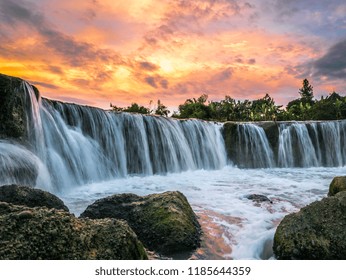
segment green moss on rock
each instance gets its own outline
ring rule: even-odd
[[[19,259],[23,260],[32,259],[109,259],[115,260],[147,259],[146,253],[140,241],[125,221],[120,221],[113,219],[94,220],[82,219],[78,219],[72,215],[64,211],[42,207],[31,208],[23,206],[14,205],[4,202],[0,202],[0,259]]]
[[[333,196],[339,192],[344,191],[346,191],[346,176],[336,176],[332,181],[329,187],[328,197],[329,196]]]
[[[142,197],[132,194],[123,194],[115,195],[102,199],[98,200],[87,208],[81,215],[81,217],[98,218],[106,218],[108,217],[126,220],[136,233],[145,246],[152,250],[154,250],[167,256],[172,256],[176,254],[182,254],[190,252],[199,246],[201,230],[195,214],[184,195],[179,192],[166,192],[161,194],[154,194]]]
[[[275,255],[279,259],[319,259],[323,260],[332,259],[337,259],[342,260],[346,259],[346,192],[341,192],[332,197],[325,198],[321,201],[315,202],[303,208],[297,213],[289,214],[282,220],[277,229],[274,238],[274,243],[273,247]]]
[[[234,144],[237,143],[238,135],[237,130],[238,124],[235,122],[228,122],[224,123],[222,132],[225,143],[225,146],[228,158],[232,161],[236,160],[238,153],[237,148],[238,147]]]
[[[68,212],[70,210],[64,205],[63,201],[56,196],[48,192],[35,188],[25,186],[13,185],[5,185],[0,187],[0,201],[11,203],[17,205],[24,205],[30,207],[42,207],[44,206],[48,208],[53,208],[63,210]]]
[[[26,119],[24,105],[25,107],[24,98],[24,90],[22,86],[23,80],[19,78],[12,77],[0,74],[0,137],[11,138],[21,138],[25,137],[26,129]]]

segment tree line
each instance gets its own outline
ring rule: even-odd
[[[304,79],[301,87],[298,91],[300,97],[289,102],[285,109],[282,105],[276,105],[274,100],[268,93],[262,98],[254,100],[243,100],[245,101],[236,100],[226,94],[225,99],[218,101],[208,101],[208,95],[204,94],[197,98],[188,99],[178,107],[178,111],[173,113],[172,117],[185,119],[188,118],[195,118],[204,120],[217,121],[287,121],[294,120],[298,121],[315,120],[331,120],[346,119],[346,97],[342,96],[335,92],[330,93],[327,97],[322,96],[320,100],[314,99],[313,87],[306,78]],[[154,110],[134,103],[125,108],[117,107],[111,104],[112,110],[126,112],[134,112],[144,114],[154,114],[164,116],[168,116],[170,112],[162,102],[158,100]]]

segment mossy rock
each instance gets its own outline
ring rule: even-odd
[[[277,259],[297,259],[304,260],[309,259],[313,260],[317,259],[324,260],[346,260],[346,192],[340,192],[334,196],[325,198],[320,201],[315,202],[303,208],[297,213],[289,214],[282,220],[277,229],[274,238],[274,243],[273,247],[274,253]]]
[[[13,205],[5,202],[0,202],[0,259],[20,260],[55,259],[73,259],[77,260],[94,259],[124,260],[139,259],[148,259],[143,246],[135,234],[125,221],[120,221],[113,219],[93,220],[83,219],[79,219],[65,211],[43,207],[39,207],[31,208],[24,206]]]
[[[6,185],[4,186],[0,186],[0,201],[6,202],[17,205],[22,205],[30,207],[42,207],[44,206],[48,208],[53,208],[63,210],[68,212],[69,210],[65,205],[61,199],[54,195],[48,192],[35,188],[25,186],[13,185]]]
[[[328,197],[329,196],[333,196],[339,192],[344,191],[346,191],[346,176],[336,176],[332,181],[329,187]]]
[[[227,153],[228,159],[235,163],[237,163],[237,157],[239,153],[239,151],[237,151],[237,146],[234,144],[237,143],[238,135],[237,131],[238,125],[238,123],[234,122],[225,122],[223,126],[222,132],[225,144],[226,151]]]
[[[16,138],[23,139],[26,135],[26,126],[25,103],[25,98],[23,85],[23,81],[22,79],[0,74],[0,137],[5,138]]]
[[[200,239],[201,231],[200,226],[194,213],[185,196],[179,192],[167,192],[159,194],[154,194],[142,197],[134,194],[121,194],[112,196],[98,200],[87,208],[81,215],[81,217],[98,218],[114,218],[126,220],[136,233],[138,237],[148,249],[156,251],[167,256],[188,255],[200,245]]]

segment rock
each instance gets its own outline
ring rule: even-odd
[[[44,206],[48,208],[53,208],[63,210],[68,212],[69,210],[64,204],[62,200],[50,193],[42,190],[30,187],[25,186],[13,185],[6,185],[4,186],[0,186],[0,201],[8,202],[9,203],[19,205],[24,205],[30,207],[42,207]]]
[[[179,192],[167,192],[159,194],[154,194],[142,197],[134,194],[119,194],[98,200],[88,207],[81,215],[81,217],[88,217],[94,219],[106,218],[108,217],[126,220],[138,236],[138,237],[149,250],[154,250],[167,256],[173,256],[176,254],[187,254],[191,252],[200,245],[200,237],[201,233],[200,226],[192,209],[184,195]]]
[[[333,196],[339,192],[344,191],[346,191],[346,176],[336,176],[332,181],[329,187],[328,197],[329,196]]]
[[[237,129],[239,125],[235,122],[225,122],[222,130],[224,141],[227,154],[228,157],[233,163],[238,164],[238,150],[237,145],[234,144],[237,143],[238,135]]]
[[[23,81],[22,79],[0,74],[0,138],[21,138],[25,137],[26,131],[25,99],[24,90],[22,85]]]
[[[84,219],[79,219],[65,211],[40,207],[31,208],[24,206],[13,205],[5,202],[0,202],[0,259],[18,260],[39,259],[75,259],[79,260],[90,259],[110,259],[114,260],[147,259],[146,253],[140,241],[125,221],[120,221],[113,219],[94,220]]]
[[[277,259],[335,259],[342,260],[346,259],[346,192],[340,192],[334,196],[322,199],[322,201],[317,201],[303,208],[297,213],[289,214],[282,220],[277,229],[274,238],[274,243],[273,248]]]
[[[248,199],[258,203],[263,202],[268,202],[272,203],[272,202],[267,196],[256,194],[252,194],[250,195],[244,196]]]

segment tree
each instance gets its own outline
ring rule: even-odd
[[[157,107],[155,111],[155,113],[156,115],[165,116],[167,117],[170,112],[166,106],[162,103],[161,102],[159,99],[157,102]]]
[[[205,104],[208,98],[208,95],[204,94],[199,97],[199,98],[195,99],[195,98],[191,99],[187,99],[184,104],[179,105],[179,110],[180,114],[176,117],[183,118],[195,118],[202,119],[206,120],[211,119],[211,107]]]
[[[312,101],[313,97],[313,87],[306,78],[305,80],[304,78],[302,88],[299,89],[299,93],[302,99],[304,99],[306,101]]]
[[[150,114],[151,112],[151,110],[150,109],[143,106],[141,106],[136,103],[132,103],[131,106],[126,107],[128,108],[123,109],[123,112],[128,112],[144,114]]]

